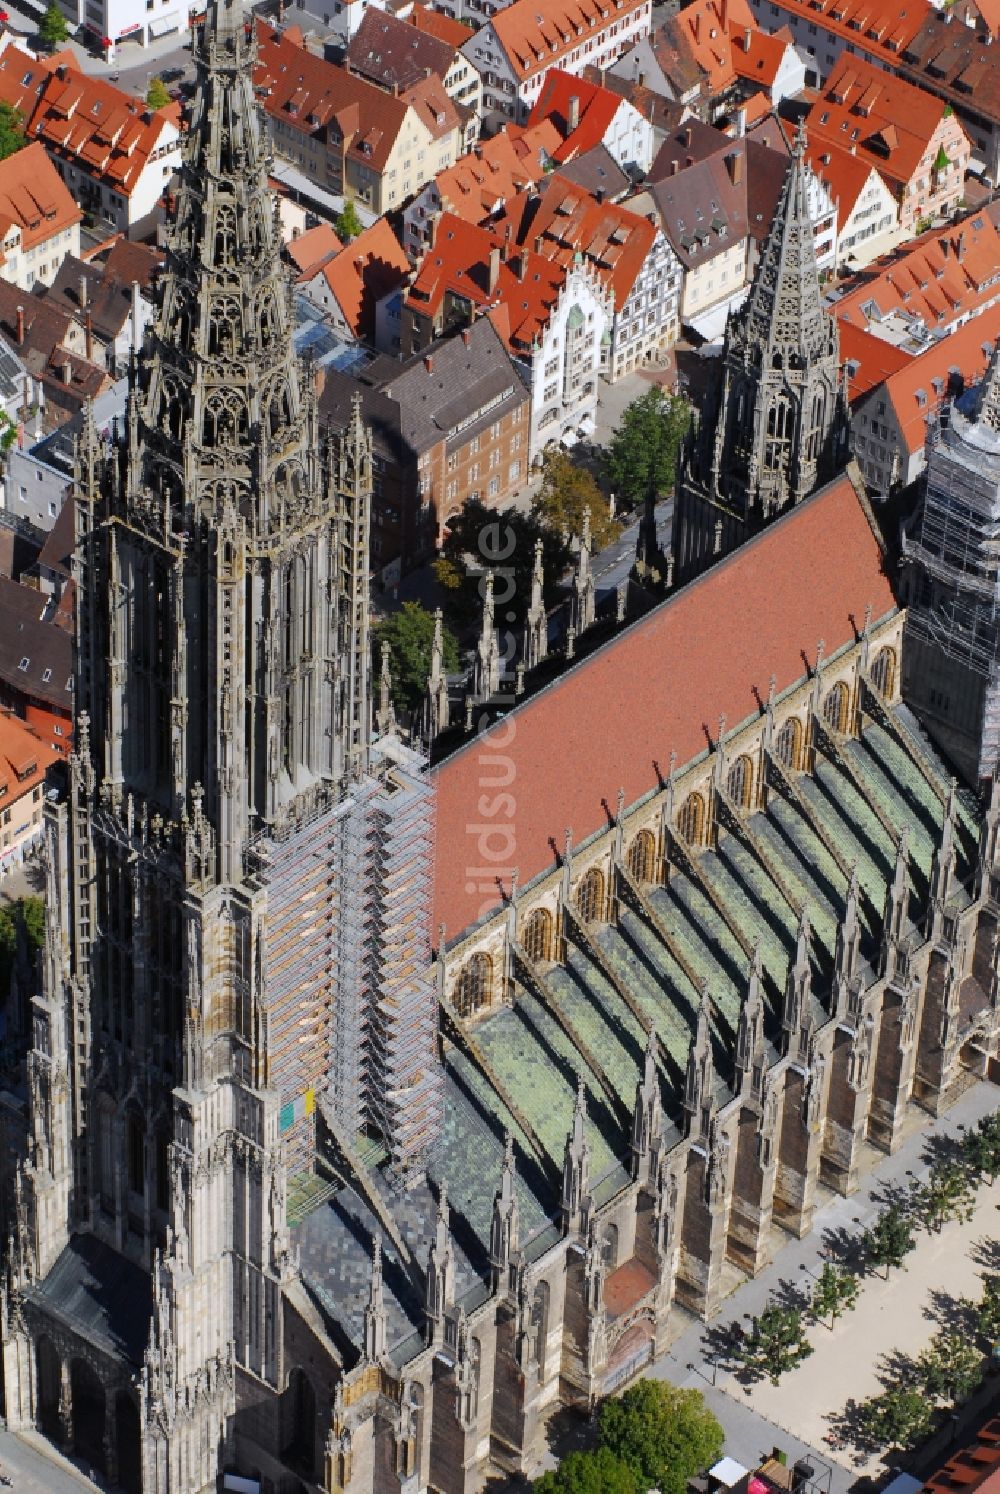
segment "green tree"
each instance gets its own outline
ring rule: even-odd
[[[46,48],[54,50],[67,40],[69,33],[68,25],[65,17],[56,0],[51,0],[39,24],[38,33],[39,39]]]
[[[15,908],[9,904],[2,904],[0,908],[0,1004],[6,999],[9,989],[11,972],[13,965],[17,942],[17,925]]]
[[[868,1399],[858,1407],[857,1418],[858,1429],[865,1440],[876,1447],[910,1448],[924,1441],[930,1432],[934,1413],[933,1407],[919,1391],[904,1387],[895,1387]]]
[[[630,1386],[620,1398],[609,1399],[601,1409],[600,1444],[632,1469],[640,1494],[657,1485],[662,1494],[685,1494],[688,1479],[717,1460],[723,1448],[724,1431],[697,1390],[677,1387],[667,1382],[643,1379]]]
[[[23,918],[28,942],[29,953],[33,959],[37,950],[43,945],[45,936],[45,905],[42,896],[28,895],[22,899],[19,906]]]
[[[961,1163],[948,1161],[935,1164],[931,1169],[925,1182],[916,1184],[912,1191],[912,1207],[915,1214],[927,1229],[939,1233],[945,1223],[952,1219],[968,1222],[975,1211],[975,1184],[968,1168]]]
[[[861,1243],[867,1266],[884,1267],[887,1281],[891,1267],[901,1267],[906,1256],[914,1247],[913,1226],[900,1205],[895,1202],[882,1211],[871,1228],[863,1233]]]
[[[394,704],[409,711],[417,708],[423,696],[430,668],[434,628],[434,615],[417,602],[407,601],[398,611],[378,624],[374,630],[377,645],[389,648]],[[446,673],[456,672],[459,666],[458,642],[446,626],[443,630],[443,660]]]
[[[334,220],[333,225],[337,236],[345,243],[359,236],[363,231],[363,225],[353,199],[345,199],[344,207]]]
[[[837,1317],[855,1307],[859,1290],[859,1284],[855,1274],[828,1261],[823,1267],[814,1290],[808,1311],[811,1318],[818,1322],[828,1319],[831,1330]]]
[[[991,1185],[1000,1173],[1000,1114],[994,1113],[981,1119],[975,1131],[970,1131],[965,1134],[962,1145],[964,1158],[969,1166],[976,1173],[987,1178]]]
[[[616,540],[621,532],[621,525],[610,517],[609,507],[592,475],[572,461],[565,451],[552,446],[543,453],[541,488],[532,505],[532,512],[542,525],[559,533],[567,533],[572,539],[582,533],[585,512],[589,512],[592,544],[595,549],[600,549]]]
[[[753,1319],[753,1326],[749,1333],[745,1333],[734,1354],[743,1368],[755,1375],[765,1376],[776,1386],[781,1375],[793,1369],[814,1351],[805,1336],[802,1312],[795,1308],[783,1306],[769,1301],[761,1313]]]
[[[154,110],[162,108],[171,102],[170,95],[164,83],[157,75],[150,79],[146,96],[146,102],[149,107]]]
[[[8,158],[26,145],[24,133],[24,118],[10,103],[0,102],[0,160]]]
[[[571,1453],[561,1461],[557,1470],[546,1473],[532,1483],[534,1494],[637,1494],[638,1487],[635,1475],[630,1467],[619,1459],[605,1446],[593,1451],[579,1451]]]
[[[935,1335],[931,1342],[916,1360],[916,1371],[920,1387],[927,1397],[949,1403],[964,1401],[981,1382],[984,1370],[983,1354],[978,1345],[963,1333],[943,1331]]]
[[[652,484],[657,496],[671,492],[675,482],[678,450],[691,422],[691,407],[683,397],[667,395],[660,387],[654,386],[628,406],[607,450],[606,471],[609,488],[628,504],[640,504],[646,497]]]
[[[984,1289],[983,1294],[975,1309],[977,1329],[991,1346],[1000,1340],[1000,1276],[989,1276],[984,1279]]]
[[[494,593],[498,622],[503,626],[522,623],[529,602],[537,541],[543,545],[544,601],[551,606],[559,595],[559,583],[569,559],[569,549],[562,535],[543,526],[537,518],[513,508],[496,511],[480,501],[472,501],[449,520],[449,533],[432,569],[444,593],[444,608],[458,627],[474,626],[480,618],[482,607],[481,581],[486,569],[494,572]]]

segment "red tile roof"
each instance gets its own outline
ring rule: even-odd
[[[323,265],[320,271],[340,307],[345,319],[356,337],[373,337],[375,329],[375,302],[406,280],[410,269],[409,262],[387,220],[380,218]]]
[[[2,804],[8,805],[22,798],[43,780],[48,767],[61,757],[55,748],[42,741],[23,721],[5,711],[0,711],[0,783],[3,791]]]
[[[602,143],[624,99],[609,89],[558,68],[552,68],[546,73],[541,92],[528,118],[528,126],[550,121],[558,130],[561,141],[554,154],[557,161],[568,162],[585,151]],[[577,99],[578,122],[574,130],[569,129],[570,100]]]
[[[588,37],[598,36],[645,4],[645,0],[515,0],[493,16],[490,23],[518,78],[524,80],[546,71],[564,57],[582,46]]]
[[[644,263],[653,248],[657,230],[651,222],[616,204],[599,202],[583,188],[556,173],[547,179],[538,194],[523,194],[508,205],[507,211],[497,224],[498,232],[510,221],[515,227],[514,239],[523,247],[529,247],[548,261],[570,268],[581,256],[592,265],[609,292],[616,312],[624,307]]]
[[[885,389],[896,415],[907,450],[911,453],[918,452],[926,443],[926,420],[940,405],[949,390],[949,378],[952,373],[960,374],[966,388],[980,381],[985,371],[993,345],[1000,335],[1000,304],[997,304],[917,356],[910,359],[886,380]]]
[[[737,72],[734,62],[731,34],[737,30],[755,29],[756,24],[747,0],[695,0],[692,4],[681,10],[676,17],[677,24],[695,60],[705,75],[710,92],[714,95],[724,91],[736,82]]]
[[[480,223],[492,216],[512,197],[525,188],[535,185],[544,174],[544,166],[560,144],[559,132],[550,120],[524,127],[506,126],[494,137],[482,141],[452,166],[441,171],[434,180],[443,208],[471,223]]]
[[[284,244],[285,253],[300,272],[300,278],[309,278],[335,254],[344,247],[330,223],[319,223]]]
[[[767,89],[773,87],[790,41],[787,33],[780,35],[762,31],[753,25],[743,27],[731,26],[730,35],[732,46],[732,65],[737,77],[746,83]]]
[[[806,152],[807,160],[814,173],[828,189],[837,209],[838,231],[843,229],[876,168],[870,159],[855,154],[831,140],[815,138],[808,142]]]
[[[414,4],[408,17],[409,22],[420,30],[448,43],[457,49],[475,34],[473,29],[450,17],[421,4]]]
[[[488,287],[491,250],[506,251],[507,242],[500,230],[468,224],[448,212],[439,218],[433,244],[426,252],[407,295],[407,304],[419,315],[435,318],[448,291],[477,308],[503,306],[507,331],[498,326],[512,352],[527,353],[546,324],[565,284],[565,268],[527,250],[500,260],[495,288]]]
[[[0,101],[8,104],[18,112],[26,126],[34,112],[46,84],[54,71],[52,59],[35,58],[10,43],[0,54]]]
[[[944,116],[946,105],[942,99],[880,69],[860,57],[844,53],[805,118],[805,129],[814,148],[826,140],[853,152],[873,165],[888,182],[898,188],[910,182]],[[956,136],[961,127],[954,121]]]
[[[904,50],[933,10],[929,0],[879,0],[781,0],[784,9],[801,15],[808,23],[821,25],[822,30],[841,37],[856,47],[860,44],[887,55],[887,61]]]
[[[81,167],[91,177],[126,197],[135,189],[153,151],[162,143],[163,133],[172,127],[164,111],[150,111],[144,102],[97,78],[83,73],[69,65],[63,65],[49,78],[31,120],[28,131],[52,153]]]
[[[870,390],[913,360],[913,354],[874,334],[856,327],[849,320],[838,323],[840,343],[840,353],[842,364],[850,365],[848,387],[850,403],[854,403]]]
[[[508,715],[496,727],[432,769],[437,786],[435,926],[444,923],[449,941],[498,904],[497,876],[509,887],[511,867],[518,867],[521,886],[551,867],[569,826],[575,844],[607,825],[607,810],[623,787],[628,805],[655,789],[673,751],[682,766],[700,755],[723,713],[734,724],[757,710],[773,675],[779,692],[803,677],[803,654],[814,660],[818,639],[824,639],[828,655],[855,639],[855,627],[869,606],[876,621],[892,612],[896,604],[867,507],[849,476],[844,474]],[[513,812],[490,818],[491,786],[503,781]]]
[[[33,142],[0,163],[0,239],[16,224],[20,227],[23,250],[28,250],[82,221],[82,213],[41,143]]]
[[[986,211],[975,211],[954,225],[926,233],[903,248],[872,263],[853,281],[853,286],[836,304],[837,319],[865,329],[871,320],[897,312],[922,319],[930,330],[943,328],[980,310],[1000,296],[1000,235]]]
[[[1000,1417],[993,1417],[981,1427],[976,1441],[972,1442],[953,1455],[922,1487],[921,1494],[955,1494],[956,1489],[971,1494],[974,1490],[981,1494],[997,1494],[1000,1489]]]

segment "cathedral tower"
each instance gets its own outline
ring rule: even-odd
[[[812,226],[808,209],[804,139],[800,132],[796,139],[777,209],[744,306],[728,320],[722,361],[722,376],[682,454],[679,468],[673,542],[674,580],[685,582],[740,544],[787,507],[800,501],[835,472],[847,457],[847,413],[841,381],[837,324],[825,311],[820,296]]]
[[[295,1285],[284,1216],[287,1172],[310,1164],[319,1097],[338,1101],[333,1053],[339,1024],[367,1030],[339,950],[351,941],[338,880],[350,791],[369,780],[368,536],[372,449],[358,414],[338,444],[320,441],[313,384],[292,350],[292,298],[280,262],[279,219],[267,183],[267,142],[251,84],[252,43],[235,0],[213,0],[193,48],[200,78],[176,196],[157,320],[132,362],[126,421],[106,443],[88,420],[78,444],[76,477],[77,729],[67,788],[48,805],[48,927],[43,993],[35,1002],[30,1141],[18,1262],[6,1284],[4,1382],[12,1423],[38,1422],[105,1468],[154,1494],[213,1489],[241,1407],[253,1407],[285,1386],[282,1296]],[[398,1036],[371,1033],[350,1096],[361,1126],[384,1087],[385,1054]],[[429,1066],[410,1050],[407,1069],[425,1107]],[[99,1324],[80,1318],[80,1301],[101,1301]],[[397,1112],[405,1112],[406,1081],[392,1093]]]

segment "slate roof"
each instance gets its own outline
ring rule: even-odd
[[[394,93],[402,93],[420,81],[429,73],[443,80],[455,57],[455,47],[393,15],[373,6],[366,9],[360,27],[347,47],[345,62],[351,71]]]
[[[108,271],[107,267],[72,256],[66,256],[53,282],[43,296],[48,303],[62,307],[81,321],[86,309],[90,312],[94,334],[103,343],[112,342],[121,332],[131,315],[132,299],[132,285]],[[81,298],[81,280],[86,281],[86,301]]]
[[[655,204],[665,234],[685,269],[690,269],[728,250],[745,238],[748,231],[746,182],[733,183],[721,152],[660,181],[650,181],[648,188]],[[744,142],[732,142],[731,153],[736,154]]]
[[[65,710],[72,709],[73,646],[72,639],[63,628],[45,618],[48,600],[42,592],[0,575],[0,679],[8,686]]]
[[[631,182],[604,145],[598,145],[577,156],[571,161],[560,165],[559,174],[562,180],[572,184],[601,201],[615,202],[631,190]]]
[[[142,1366],[152,1312],[152,1290],[150,1274],[91,1235],[79,1235],[71,1239],[45,1277],[28,1288],[24,1296],[44,1304],[44,1308],[103,1351],[116,1357],[125,1356],[136,1369]]]
[[[734,725],[758,708],[755,688],[764,699],[772,672],[780,690],[802,675],[802,650],[813,659],[818,638],[825,638],[828,656],[855,637],[853,618],[863,618],[868,604],[877,620],[896,608],[867,508],[848,475],[842,475],[508,715],[518,726],[506,750],[515,759],[517,780],[516,855],[522,886],[553,864],[553,844],[561,846],[568,825],[577,844],[607,823],[601,800],[613,805],[622,786],[629,805],[657,786],[657,763],[664,773],[672,750],[683,765],[705,748],[705,723],[716,723],[722,713]],[[451,853],[472,821],[484,755],[491,752],[489,732],[434,767],[438,795],[436,897],[433,928],[445,923],[450,940],[481,915],[482,894],[466,891],[465,861]],[[832,545],[841,559],[836,569],[826,563]],[[567,761],[586,768],[567,774]]]
[[[376,359],[356,377],[329,374],[319,406],[325,419],[336,428],[346,427],[354,393],[361,392],[363,413],[371,421],[377,448],[398,454],[401,445],[410,453],[421,453],[448,439],[451,430],[507,390],[512,391],[502,403],[461,432],[464,441],[529,398],[499,334],[487,317],[480,317],[463,333],[442,339],[402,364],[388,357]]]
[[[831,849],[856,866],[861,889],[862,965],[875,963],[886,887],[895,869],[896,839],[883,822],[909,829],[911,898],[907,934],[920,914],[944,816],[948,774],[901,707],[891,728],[873,724],[842,749],[851,769],[821,756],[815,774],[797,776],[800,804],[772,791],[767,809],[698,858],[700,876],[725,910],[676,867],[667,886],[644,889],[656,923],[623,902],[615,924],[591,924],[596,956],[571,941],[565,963],[544,966],[545,998],[518,983],[512,1003],[498,1006],[474,1025],[474,1049],[459,1039],[445,1045],[444,1129],[428,1166],[428,1186],[395,1196],[375,1170],[366,1176],[395,1217],[419,1270],[424,1269],[442,1182],[447,1187],[456,1262],[456,1300],[467,1312],[487,1298],[487,1252],[493,1196],[499,1183],[506,1131],[514,1138],[522,1248],[531,1261],[559,1240],[558,1209],[564,1144],[572,1122],[578,1081],[583,1079],[591,1187],[599,1206],[627,1185],[631,1111],[651,1025],[661,1044],[659,1071],[668,1145],[678,1138],[683,1077],[704,981],[713,995],[710,1024],[718,1099],[724,1103],[732,1096],[734,1035],[750,972],[745,945],[758,946],[763,967],[766,1049],[776,1057],[781,996],[795,951],[799,918],[790,896],[812,912],[813,1019],[827,1018],[837,929],[846,905],[848,880]],[[344,1188],[293,1230],[305,1281],[352,1360],[359,1355],[375,1218],[354,1188]],[[391,1357],[402,1365],[424,1347],[421,1306],[390,1243],[382,1239]],[[971,795],[959,797],[957,907],[965,906],[976,862],[978,810]],[[565,775],[563,753],[555,753],[542,787]],[[586,723],[590,746],[578,765],[591,762],[598,739],[592,715]],[[969,1013],[988,1001],[977,986],[966,993]],[[782,865],[782,887],[763,869],[768,862]],[[629,988],[631,1005],[622,999],[612,977]],[[601,1066],[601,1076],[584,1059],[584,1047]],[[520,776],[518,792],[533,790]]]

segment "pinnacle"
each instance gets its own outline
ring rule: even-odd
[[[813,231],[809,212],[804,136],[797,132],[779,201],[753,280],[745,308],[737,317],[747,345],[764,351],[765,356],[779,350],[809,358],[825,354],[830,344],[830,330],[820,297]]]

